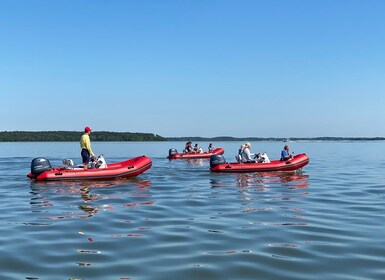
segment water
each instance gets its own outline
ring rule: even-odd
[[[0,192],[1,196],[0,217],[0,279],[246,279],[385,279],[385,202],[385,160],[383,153],[385,142],[290,142],[291,151],[309,154],[310,162],[301,172],[250,174],[216,174],[210,172],[208,160],[166,160],[169,147],[182,150],[184,142],[149,143],[93,143],[93,149],[97,154],[103,153],[108,163],[144,154],[153,159],[153,167],[134,179],[109,182],[77,182],[33,183],[26,177],[33,157],[44,156],[57,166],[63,158],[71,158],[80,163],[80,151],[77,143],[0,143]],[[254,142],[252,151],[267,152],[271,160],[278,158],[283,142]],[[213,143],[225,149],[225,159],[232,161],[241,143],[235,142]],[[202,147],[206,148],[209,144],[201,142]]]

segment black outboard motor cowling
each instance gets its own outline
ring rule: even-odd
[[[171,148],[170,150],[169,148],[169,156],[173,156],[179,153],[177,151],[175,148]]]
[[[221,155],[212,155],[210,158],[210,167],[212,168],[220,164],[222,164],[226,163],[226,162],[223,156]]]
[[[52,169],[52,167],[49,161],[50,160],[48,160],[44,158],[36,158],[32,160],[31,165],[31,173],[36,176],[44,172]]]

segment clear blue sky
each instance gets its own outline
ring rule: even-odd
[[[385,0],[264,0],[147,0],[0,0],[0,131],[82,130],[87,124],[97,131],[152,132],[163,136],[306,137],[329,136],[356,137],[385,136]]]

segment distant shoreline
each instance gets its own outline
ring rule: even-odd
[[[239,137],[241,138],[235,137],[215,137],[211,138],[199,137],[166,137],[167,141],[196,141],[194,142],[203,141],[244,141],[277,141],[286,142],[291,143],[289,142],[306,141],[385,141],[385,137],[293,137],[289,138],[271,137]]]
[[[0,142],[72,142],[79,141],[81,136],[85,132],[73,131],[4,131],[0,133]],[[91,137],[92,141],[99,142],[114,142],[137,141],[166,141],[168,140],[159,135],[151,133],[113,132],[103,131],[91,132]]]
[[[152,142],[179,141],[183,142],[192,141],[196,142],[203,141],[211,142],[242,141],[278,141],[285,142],[310,141],[385,141],[385,137],[292,137],[288,138],[276,137],[233,137],[229,136],[209,137],[163,137],[159,135],[151,133],[144,133],[97,131],[98,132],[93,132],[91,138],[93,142],[125,142],[129,141],[144,142]],[[83,132],[71,131],[2,131],[0,134],[0,142],[75,142],[79,140]]]

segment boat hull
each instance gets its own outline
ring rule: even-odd
[[[309,157],[305,154],[299,154],[295,155],[293,159],[286,161],[274,160],[269,163],[222,163],[215,166],[210,166],[210,170],[213,172],[232,173],[262,172],[287,171],[291,171],[299,169],[305,166],[309,163]]]
[[[168,159],[186,159],[203,158],[209,158],[213,155],[221,155],[224,153],[224,149],[222,148],[217,148],[212,151],[212,152],[194,153],[178,153],[171,156],[167,156]]]
[[[94,168],[85,170],[82,168],[66,169],[63,167],[58,167],[51,169],[53,170],[46,171],[36,176],[31,173],[27,175],[30,178],[39,181],[52,181],[75,180],[108,180],[128,178],[136,176],[142,173],[151,168],[152,164],[152,160],[145,156],[140,156],[121,162],[108,164],[107,168]]]

